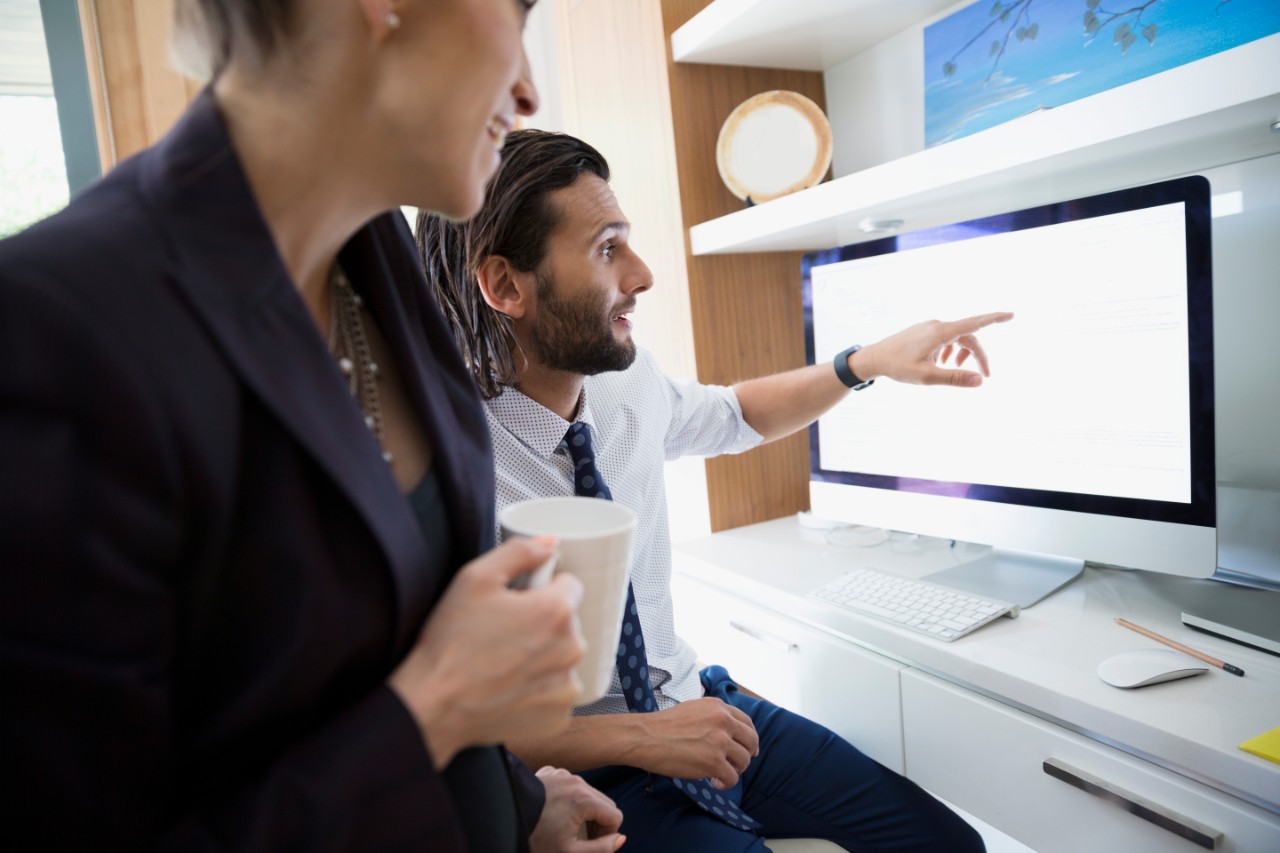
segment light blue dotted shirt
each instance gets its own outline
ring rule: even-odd
[[[745,451],[759,444],[763,438],[746,423],[732,388],[673,381],[662,373],[651,353],[641,349],[630,369],[587,377],[577,419],[591,426],[597,465],[615,500],[635,510],[639,521],[634,544],[631,577],[647,647],[651,681],[660,709],[701,696],[694,650],[675,634],[670,582],[672,560],[664,480],[664,462],[686,455],[711,456]],[[574,495],[569,455],[557,447],[571,423],[510,387],[485,405],[495,453],[497,512],[511,503],[535,497]],[[627,711],[616,671],[609,692],[595,703],[576,709],[579,714],[623,713]]]

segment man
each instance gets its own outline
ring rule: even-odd
[[[609,167],[595,149],[567,135],[524,130],[509,136],[480,214],[464,225],[423,214],[417,224],[424,266],[484,397],[495,450],[499,507],[535,496],[584,494],[615,499],[639,513],[628,604],[611,693],[578,711],[564,734],[510,745],[527,762],[559,765],[579,773],[615,800],[624,815],[623,829],[631,851],[764,851],[763,837],[826,837],[850,850],[982,850],[982,841],[968,825],[911,782],[884,768],[823,727],[739,690],[721,667],[696,672],[694,651],[674,634],[669,584],[671,559],[663,481],[663,459],[742,451],[801,429],[857,387],[881,375],[905,382],[976,386],[981,375],[941,366],[954,355],[957,367],[973,356],[985,375],[988,364],[973,332],[1012,315],[992,314],[951,323],[922,323],[875,344],[845,352],[842,363],[812,366],[726,388],[670,381],[632,340],[628,316],[653,282],[649,269],[628,245],[629,225],[608,185]]]

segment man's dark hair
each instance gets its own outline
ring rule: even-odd
[[[593,147],[570,135],[536,130],[518,130],[507,136],[498,170],[487,185],[481,210],[467,222],[458,223],[428,211],[419,212],[416,231],[417,243],[426,276],[484,399],[491,399],[501,394],[503,387],[515,384],[519,369],[516,362],[518,347],[511,319],[490,307],[485,301],[476,278],[477,267],[488,256],[501,256],[520,272],[533,272],[545,257],[548,239],[559,222],[559,212],[547,197],[552,192],[573,185],[584,172],[608,181],[610,174],[607,162]]]

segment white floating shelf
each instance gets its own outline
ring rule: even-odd
[[[715,0],[671,35],[672,51],[675,62],[718,64],[823,71],[955,4],[956,0],[744,0]]]
[[[905,232],[1155,181],[1280,152],[1280,134],[1269,129],[1280,116],[1280,38],[1277,34],[1057,108],[1034,113],[991,129],[694,226],[690,231],[693,255],[829,248],[876,238],[857,229],[862,219],[902,219]]]

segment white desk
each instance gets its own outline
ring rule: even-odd
[[[1223,834],[1216,850],[1280,851],[1280,765],[1238,750],[1238,743],[1280,725],[1280,658],[1194,631],[1180,624],[1178,596],[1201,582],[1090,566],[1076,582],[1013,619],[1003,619],[953,643],[944,643],[808,599],[806,591],[860,564],[916,578],[957,562],[957,553],[939,540],[892,540],[869,549],[827,545],[823,535],[788,518],[719,533],[676,545],[674,586],[679,630],[708,662],[723,663],[746,685],[853,738],[865,751],[1036,849],[1141,849],[1182,850],[1183,841],[1046,774],[1041,760],[1062,761],[1130,793]],[[1215,669],[1202,676],[1128,691],[1108,686],[1095,675],[1098,662],[1115,652],[1157,645],[1113,623],[1117,615],[1245,668],[1244,679]],[[1105,821],[1099,836],[1074,836],[1075,823]],[[1007,791],[1000,787],[1024,771],[1000,762],[1024,760],[1032,765]]]

